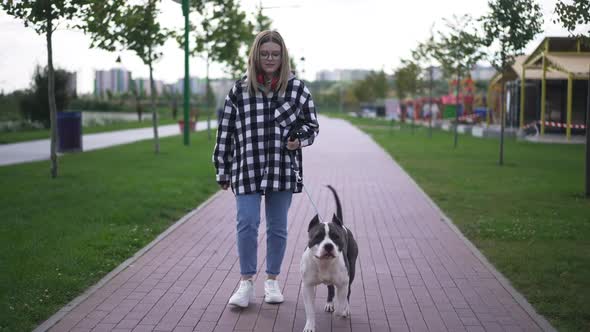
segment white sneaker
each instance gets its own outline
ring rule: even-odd
[[[250,300],[255,300],[254,286],[252,280],[242,280],[237,291],[233,294],[229,301],[229,304],[232,305],[244,308],[248,307]]]
[[[265,283],[265,302],[270,303],[281,303],[285,300],[281,292],[279,284],[277,280],[275,280],[267,279]]]

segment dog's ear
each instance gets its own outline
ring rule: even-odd
[[[340,217],[339,219],[336,214],[334,214],[332,220],[333,223],[341,227],[343,227],[343,223],[341,219],[340,221]]]
[[[314,218],[310,221],[308,228],[308,232],[315,226],[319,224],[320,220],[319,221],[319,216],[316,214]]]

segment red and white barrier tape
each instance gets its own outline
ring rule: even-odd
[[[567,128],[567,124],[566,123],[562,123],[551,121],[545,121],[544,124],[549,127],[563,128]],[[585,125],[581,124],[572,124],[571,123],[570,128],[577,129],[585,129],[586,127]],[[540,121],[536,122],[539,124],[542,122]]]

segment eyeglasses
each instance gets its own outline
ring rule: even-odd
[[[280,59],[281,57],[281,53],[279,52],[271,52],[273,53],[265,52],[260,52],[260,57],[263,59],[267,59],[265,60],[272,59]]]

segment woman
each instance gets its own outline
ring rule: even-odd
[[[302,159],[301,148],[312,144],[319,131],[313,100],[309,91],[302,82],[291,73],[288,53],[282,38],[277,31],[263,31],[257,35],[250,51],[247,75],[235,83],[225,100],[224,109],[220,117],[213,159],[215,165],[217,181],[222,189],[227,190],[230,186],[235,194],[237,206],[237,243],[240,265],[241,280],[239,288],[229,300],[229,304],[246,308],[254,295],[253,277],[257,271],[257,238],[260,219],[260,206],[263,195],[265,200],[267,247],[266,263],[265,302],[270,303],[281,303],[284,299],[277,281],[285,251],[287,238],[287,217],[293,193],[301,192],[302,184],[296,179],[302,175]]]

